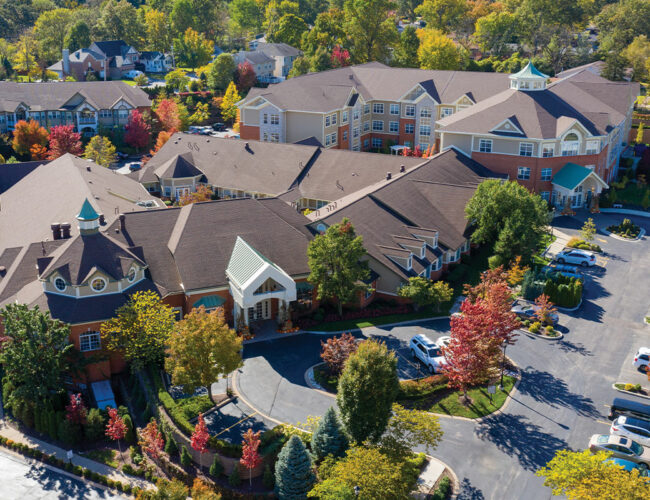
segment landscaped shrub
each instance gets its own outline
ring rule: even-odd
[[[218,455],[215,454],[214,460],[209,469],[209,472],[213,477],[218,478],[223,472],[224,468],[218,456]]]
[[[84,430],[86,438],[91,441],[96,441],[104,438],[106,430],[106,424],[105,419],[100,410],[96,408],[91,408],[87,416],[86,422],[84,426]]]
[[[494,269],[505,264],[504,258],[500,255],[493,255],[488,258],[488,265],[490,269]]]
[[[134,443],[135,441],[135,434],[133,425],[132,420],[129,414],[125,414],[123,418],[126,428],[125,441],[128,443]]]
[[[178,447],[172,433],[170,432],[166,435],[165,442],[166,440],[164,450],[170,457],[178,454]]]
[[[181,464],[185,467],[187,467],[191,465],[192,461],[191,455],[189,453],[185,445],[182,448],[180,459]]]
[[[529,328],[529,331],[533,333],[537,333],[539,332],[541,327],[541,323],[539,322],[535,322],[531,324]]]
[[[466,275],[469,269],[470,269],[468,265],[462,263],[452,268],[447,276],[447,281],[451,283],[457,283],[461,282]]]
[[[238,487],[240,486],[242,481],[238,462],[234,467],[231,473],[228,478],[228,483],[233,487]]]
[[[434,392],[447,385],[447,378],[442,375],[434,375],[423,378],[410,380],[400,381],[400,388],[397,399],[410,399],[423,398],[428,396]]]
[[[535,300],[538,296],[542,294],[544,289],[544,284],[535,280],[535,272],[532,270],[528,270],[524,275],[521,287],[521,293],[524,298],[530,301]]]
[[[633,239],[637,238],[640,232],[640,227],[632,222],[629,218],[625,218],[620,225],[612,225],[606,228],[608,231],[624,238]]]
[[[78,425],[66,419],[64,419],[59,422],[58,427],[58,438],[62,441],[67,445],[73,445],[77,443],[80,437],[80,430]]]
[[[523,320],[523,326],[525,327],[529,327],[531,323],[532,322],[528,319],[524,319],[526,320]]]
[[[553,326],[551,325],[547,325],[545,328],[545,333],[549,336],[556,336],[557,334]]]
[[[431,497],[432,500],[447,500],[451,493],[452,488],[451,481],[449,477],[445,476],[440,481],[436,489]]]
[[[547,279],[544,288],[543,293],[547,295],[550,301],[554,304],[560,307],[572,308],[577,306],[580,302],[583,290],[583,285],[580,279],[558,275],[553,279]]]
[[[596,252],[603,252],[600,246],[596,244],[588,242],[584,240],[577,237],[572,237],[567,244],[568,247],[581,249]]]
[[[275,480],[274,475],[269,464],[268,463],[265,467],[262,480],[263,484],[265,488],[270,490],[274,488],[275,484]]]

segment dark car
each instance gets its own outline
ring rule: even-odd
[[[650,419],[650,405],[635,401],[622,398],[614,398],[614,399],[610,408],[609,420],[613,420],[620,415],[623,415],[635,417],[643,419]]]
[[[213,130],[218,132],[225,131],[225,124],[221,122],[217,122],[212,125]]]

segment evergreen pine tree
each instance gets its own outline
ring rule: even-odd
[[[50,438],[55,440],[58,439],[58,434],[57,430],[58,428],[58,424],[56,412],[51,409],[48,413],[48,427],[47,431]]]
[[[223,466],[217,454],[215,454],[214,460],[209,469],[209,472],[213,477],[218,478],[223,472]]]
[[[299,436],[293,435],[280,451],[275,467],[275,492],[280,500],[302,500],[306,498],[315,481],[315,477],[312,467],[312,460]]]
[[[325,413],[313,435],[311,441],[311,448],[316,460],[321,460],[326,456],[330,454],[336,457],[343,455],[347,446],[347,441],[335,411],[331,406]]]
[[[181,464],[185,467],[186,467],[192,464],[192,459],[185,445],[182,448],[180,462],[181,460]]]
[[[228,481],[231,487],[238,487],[240,486],[242,481],[239,467],[239,463],[236,463],[228,478]]]
[[[270,490],[274,488],[275,483],[275,479],[272,471],[270,465],[267,464],[265,467],[262,480],[264,487]]]
[[[134,443],[135,441],[135,437],[132,420],[129,414],[125,414],[123,418],[126,428],[125,441],[128,443]]]
[[[166,436],[166,441],[164,450],[170,457],[178,454],[178,447],[171,432],[169,432]]]

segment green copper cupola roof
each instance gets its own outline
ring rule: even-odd
[[[90,221],[97,220],[99,217],[98,213],[95,210],[90,203],[87,198],[86,198],[79,213],[76,217],[79,221]]]
[[[541,72],[535,67],[530,60],[523,69],[516,73],[510,76],[511,79],[518,78],[543,78],[545,79],[549,77],[546,75]]]
[[[523,69],[516,73],[510,75],[511,82],[510,87],[512,89],[528,91],[533,91],[544,90],[546,87],[546,82],[549,77],[541,72],[529,61]]]

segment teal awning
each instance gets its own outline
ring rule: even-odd
[[[296,289],[299,290],[311,290],[315,287],[313,285],[308,282],[297,282],[296,285]]]
[[[567,163],[555,175],[552,180],[552,183],[571,191],[575,189],[591,175],[594,175],[605,187],[608,185],[597,176],[594,171],[586,167],[572,163]]]
[[[225,302],[225,299],[218,295],[209,295],[203,297],[194,303],[193,307],[196,308],[203,306],[207,309],[211,309],[222,306]]]

